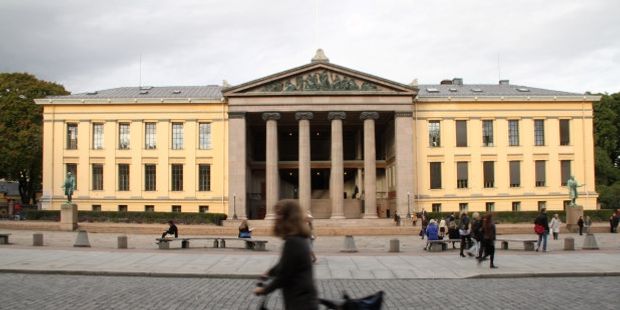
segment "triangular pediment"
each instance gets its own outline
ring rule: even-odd
[[[340,66],[325,62],[313,63],[275,74],[239,85],[224,89],[224,96],[228,97],[241,96],[266,96],[333,95],[416,95],[416,89],[412,87]]]

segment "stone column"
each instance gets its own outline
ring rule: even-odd
[[[246,157],[246,125],[245,112],[228,112],[229,123],[228,142],[229,147],[228,152],[229,161],[228,172],[228,218],[232,218],[235,213],[238,219],[246,219],[246,200],[247,196],[246,179],[247,168]]]
[[[331,120],[331,161],[330,184],[330,194],[332,209],[331,219],[344,219],[344,214],[343,208],[344,200],[343,196],[344,188],[343,153],[343,135],[342,122],[346,117],[345,112],[328,112],[328,119]]]
[[[396,185],[396,206],[398,213],[401,217],[407,214],[408,202],[408,192],[414,193],[414,198],[417,193],[415,191],[414,169],[413,162],[415,151],[413,145],[414,141],[412,112],[406,111],[397,111],[395,114],[395,163]],[[412,213],[416,206],[412,205]]]
[[[375,121],[380,115],[376,112],[362,112],[360,118],[364,124],[364,182],[365,194],[364,207],[365,213],[364,218],[377,218],[377,214],[376,209],[377,205],[376,194],[376,159],[375,136]]]
[[[313,112],[296,112],[295,117],[299,122],[299,198],[300,205],[305,212],[311,213],[311,163],[310,126],[309,122],[313,117]]]
[[[278,137],[277,122],[281,117],[280,113],[270,112],[272,113],[263,113],[262,117],[266,122],[266,214],[265,219],[275,219],[274,205],[279,201],[279,182],[278,159]]]

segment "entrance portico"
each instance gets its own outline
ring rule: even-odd
[[[299,199],[300,205],[315,217],[336,219],[349,218],[377,218],[379,208],[397,210],[401,214],[407,214],[407,195],[414,192],[413,175],[413,134],[412,105],[416,92],[414,88],[332,64],[318,53],[312,63],[223,90],[229,107],[229,197],[234,197],[235,211],[239,218],[261,218],[270,219],[274,217],[273,205],[281,198]]]

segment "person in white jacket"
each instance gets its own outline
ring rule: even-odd
[[[562,223],[560,219],[559,218],[558,214],[554,214],[554,215],[550,223],[549,224],[551,230],[553,234],[553,238],[554,240],[558,240],[559,233],[560,231],[560,227]]]

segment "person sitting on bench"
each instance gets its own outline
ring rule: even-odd
[[[252,238],[251,233],[253,229],[249,228],[249,226],[247,220],[243,220],[240,225],[239,228],[239,233],[238,238]]]
[[[161,237],[161,239],[164,239],[168,234],[170,235],[174,235],[175,238],[178,238],[178,229],[177,227],[171,219],[168,223],[169,225],[169,226],[168,230],[164,231]]]

